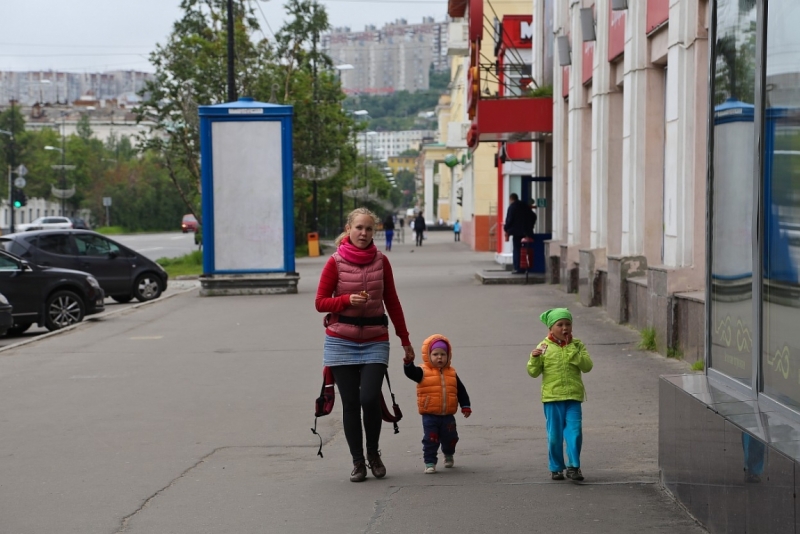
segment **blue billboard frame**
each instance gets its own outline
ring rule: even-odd
[[[293,159],[292,130],[293,106],[272,104],[259,102],[249,97],[243,97],[235,102],[199,107],[200,126],[201,164],[203,255],[203,270],[205,275],[224,274],[276,273],[295,273],[294,201],[293,184]],[[217,270],[215,264],[215,244],[213,150],[212,125],[216,122],[265,122],[263,121],[281,122],[281,148],[283,196],[282,200],[283,214],[283,229],[284,261],[283,268],[278,269],[232,270]]]

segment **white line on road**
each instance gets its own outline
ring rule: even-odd
[[[161,250],[165,248],[166,247],[152,247],[150,248],[145,248],[137,249],[137,252],[145,252],[150,251]]]

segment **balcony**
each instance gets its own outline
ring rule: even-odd
[[[448,24],[448,45],[447,54],[450,56],[467,56],[469,52],[468,23],[464,21],[453,21]]]
[[[553,130],[553,97],[523,97],[521,98],[493,99],[483,99],[478,102],[478,108],[475,121],[471,126],[473,133],[469,135],[468,144],[472,147],[477,146],[477,142],[492,142],[505,141],[509,142],[530,141],[540,139],[543,134],[551,134]]]
[[[471,123],[469,122],[450,122],[448,125],[447,148],[467,148],[467,141],[466,143],[467,136]]]

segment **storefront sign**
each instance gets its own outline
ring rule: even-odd
[[[510,49],[531,48],[533,34],[532,15],[504,15],[501,28],[503,48]]]

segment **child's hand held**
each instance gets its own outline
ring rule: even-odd
[[[404,347],[403,347],[405,352],[403,360],[405,364],[409,364],[413,362],[415,358],[415,354],[414,350],[412,346],[406,346]]]

